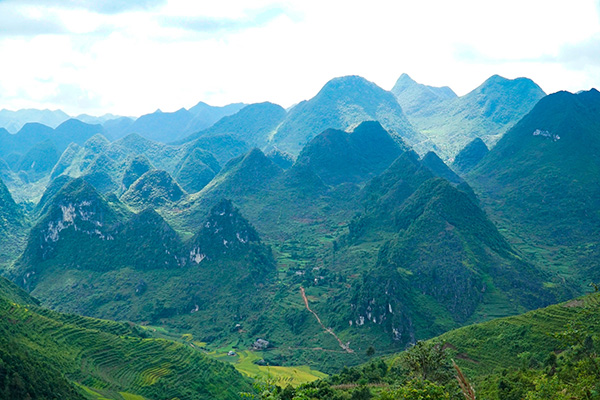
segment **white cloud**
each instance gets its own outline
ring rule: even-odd
[[[56,1],[50,3],[28,0],[23,3],[0,1],[0,7],[16,16],[12,33],[0,35],[0,53],[7,62],[0,63],[0,75],[11,78],[0,80],[0,107],[61,108],[72,114],[109,112],[136,115],[157,109],[170,110],[191,106],[201,100],[213,104],[270,100],[287,106],[314,95],[327,80],[340,75],[359,74],[389,90],[401,72],[407,72],[417,81],[434,85],[449,85],[460,94],[468,92],[494,73],[508,77],[529,76],[549,92],[561,89],[574,91],[600,85],[600,73],[595,53],[600,27],[596,2],[591,0],[573,2],[508,0],[494,3],[471,0],[441,1],[322,1],[308,0],[300,2],[263,0],[250,2],[239,0],[204,2],[176,0],[167,2],[143,1],[132,7],[97,8],[91,5],[66,8]],[[47,30],[35,31],[27,21],[38,21]]]

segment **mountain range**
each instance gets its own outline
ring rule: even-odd
[[[433,142],[443,159],[452,159],[468,142],[477,137],[483,140],[488,146],[492,146],[501,138],[505,131],[527,114],[545,94],[539,86],[528,78],[507,79],[497,75],[490,77],[477,88],[463,96],[457,97],[449,88],[435,88],[416,83],[409,76],[404,74],[399,79],[392,90],[404,110],[410,122]]]
[[[596,243],[600,237],[598,208],[600,165],[598,158],[600,147],[600,116],[597,111],[600,104],[600,93],[595,89],[575,94],[560,92],[547,96],[538,103],[531,112],[515,125],[466,177],[480,194],[487,207],[507,231],[532,245],[547,246],[550,250],[545,261],[567,267],[568,271],[586,284],[599,278],[596,266],[599,254]]]
[[[436,335],[489,398],[502,398],[499,381],[511,387],[502,393],[517,393],[513,368],[525,368],[538,379],[547,379],[534,363],[544,363],[542,352],[560,351],[556,340],[541,344],[538,323],[557,334],[577,310],[564,305],[522,314],[568,300],[594,314],[595,296],[574,300],[598,280],[600,112],[600,93],[595,90],[577,93],[559,92],[546,96],[532,80],[492,77],[466,96],[457,96],[452,90],[419,84],[403,74],[390,92],[358,76],[334,78],[314,97],[287,110],[273,103],[239,104],[218,108],[202,104],[170,114],[159,112],[137,119],[107,120],[100,126],[69,119],[54,129],[37,123],[26,124],[15,134],[0,131],[0,198],[0,270],[22,289],[0,279],[0,328],[5,332],[0,360],[11,365],[8,387],[28,380],[39,366],[63,397],[116,399],[173,397],[186,398],[233,398],[253,388],[227,362],[244,374],[268,376],[270,367],[283,387],[339,373],[304,388],[320,388],[344,392],[341,398],[358,396],[360,383],[406,385],[410,374],[396,357],[373,362],[372,355],[393,355]],[[17,389],[24,393],[48,393],[48,385],[33,383]],[[500,363],[492,363],[494,348],[510,371],[501,376]],[[578,345],[594,348],[597,334],[592,333]],[[577,353],[577,348],[565,347],[565,358]],[[555,367],[564,372],[568,363],[558,360]],[[526,328],[505,328],[526,321]],[[544,325],[539,318],[555,321]]]

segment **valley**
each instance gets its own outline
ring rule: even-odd
[[[439,378],[425,379],[435,388],[413,382],[404,360],[423,346],[443,346],[443,352],[490,398],[504,398],[492,387],[524,365],[532,372],[517,377],[535,386],[542,379],[555,379],[542,374],[548,353],[565,351],[566,361],[583,343],[562,343],[556,337],[576,323],[583,324],[592,362],[597,362],[597,294],[591,293],[599,279],[600,195],[600,92],[593,90],[577,93],[560,92],[547,95],[531,80],[490,77],[475,90],[460,98],[449,88],[420,85],[404,73],[390,92],[357,75],[329,80],[315,96],[287,110],[270,102],[213,107],[204,103],[172,113],[155,112],[138,118],[78,119],[56,114],[53,126],[17,120],[43,114],[14,113],[0,137],[0,273],[0,327],[3,331],[0,370],[7,369],[5,386],[44,398],[50,389],[31,377],[41,368],[59,397],[102,399],[234,399],[262,384],[275,391],[311,392],[311,398],[347,398],[368,389],[381,399],[404,384],[416,384],[420,390],[446,390],[450,398],[460,398],[456,383]],[[573,381],[559,355],[560,384]]]

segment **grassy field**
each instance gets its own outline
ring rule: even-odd
[[[236,352],[236,356],[229,356],[227,352],[231,349],[221,349],[218,351],[209,353],[208,355],[218,360],[232,363],[237,370],[244,375],[250,377],[266,377],[270,375],[274,378],[277,385],[284,387],[288,385],[295,387],[301,384],[314,381],[328,376],[325,373],[312,369],[308,366],[275,366],[259,365],[255,363],[262,359],[262,353],[247,350]]]

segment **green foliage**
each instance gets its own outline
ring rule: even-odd
[[[22,171],[26,173],[28,181],[36,181],[50,172],[58,160],[60,155],[56,147],[52,141],[49,139],[39,143],[32,147],[21,159],[18,166],[17,171]]]
[[[240,390],[249,390],[249,385],[231,366],[209,359],[190,346],[162,339],[149,339],[142,329],[131,324],[111,322],[53,312],[36,306],[13,302],[0,296],[0,372],[1,390],[8,390],[10,395],[2,398],[27,398],[26,392],[33,398],[83,398],[69,382],[76,382],[100,391],[113,398],[110,393],[128,392],[150,398],[230,399],[235,398]]]
[[[430,169],[433,174],[438,177],[443,178],[456,185],[463,183],[464,181],[453,171],[439,158],[435,152],[428,152],[421,161],[426,167]]]
[[[194,193],[199,191],[211,181],[219,171],[220,167],[218,163],[211,154],[196,147],[187,157],[182,160],[175,170],[174,175],[178,183],[189,193]]]
[[[151,164],[145,156],[141,155],[131,160],[127,166],[124,173],[122,180],[122,184],[124,189],[126,190],[138,179],[144,174],[153,168]]]
[[[400,364],[408,371],[408,375],[420,381],[428,381],[442,385],[449,383],[453,376],[453,371],[444,348],[442,344],[431,341],[427,342],[419,341],[405,352],[400,360]]]
[[[196,236],[185,242],[154,210],[148,209],[136,214],[123,211],[119,204],[107,201],[83,180],[73,180],[55,194],[46,207],[47,211],[32,232],[29,247],[17,264],[13,272],[17,281],[45,300],[45,304],[69,311],[115,319],[159,323],[168,318],[171,325],[183,330],[193,329],[194,334],[215,341],[231,336],[236,323],[243,322],[254,329],[246,331],[249,337],[265,332],[264,325],[256,321],[266,308],[259,289],[270,282],[275,269],[271,250],[261,243],[257,232],[229,201],[224,200],[212,210]]]
[[[434,178],[422,183],[414,193],[395,208],[385,208],[386,212],[379,211],[380,205],[373,207],[371,212],[351,223],[349,238],[352,244],[346,251],[358,246],[362,240],[368,240],[387,231],[384,237],[389,239],[378,249],[376,263],[353,291],[351,316],[344,315],[360,327],[364,324],[380,328],[401,343],[406,344],[418,334],[432,336],[479,317],[492,307],[498,307],[504,312],[517,313],[521,310],[551,303],[556,297],[544,284],[545,275],[533,266],[521,260],[483,212],[472,201],[468,195],[456,189],[445,180]],[[382,179],[379,184],[375,179],[367,189],[384,194],[387,180]],[[396,198],[408,191],[408,184],[398,191],[400,181],[389,179]],[[415,167],[412,180],[417,180],[421,170]]]
[[[456,397],[452,397],[450,393],[444,387],[426,380],[418,379],[409,381],[395,390],[381,392],[380,400],[448,400]]]
[[[80,399],[86,398],[73,386],[69,383],[56,367],[31,355],[27,349],[15,342],[0,338],[0,398],[5,399],[53,399],[57,398]],[[1,328],[3,334],[7,333]]]
[[[569,295],[569,284],[542,272],[510,244],[479,207],[467,184],[461,182],[433,152],[421,160],[398,139],[406,131],[386,132],[378,122],[363,122],[350,133],[330,129],[315,137],[293,165],[284,170],[258,149],[245,153],[247,145],[240,140],[243,130],[231,117],[217,125],[239,129],[239,135],[203,136],[183,144],[162,145],[133,134],[111,144],[99,135],[64,153],[54,172],[83,177],[93,185],[58,180],[50,186],[27,249],[12,276],[53,308],[106,318],[151,323],[176,335],[191,334],[205,348],[244,351],[260,337],[272,343],[259,357],[270,365],[314,367],[329,373],[368,360],[374,353],[386,354],[461,325],[524,311]],[[358,77],[333,80],[317,97],[286,114],[282,130],[309,108],[324,110],[323,121],[342,117],[342,126],[352,126],[370,115],[389,116],[382,126],[403,122],[387,94]],[[360,372],[354,388],[334,394],[343,397],[378,395],[382,385],[399,383],[384,365],[374,362]],[[547,355],[520,349],[517,365],[534,366],[544,362]],[[90,187],[109,191],[113,182],[132,182],[120,201],[115,194],[101,196]],[[339,389],[315,385],[310,388],[324,398]],[[313,137],[308,130],[289,134],[288,138]],[[517,340],[527,330],[516,328],[508,333]],[[296,127],[321,124],[316,120],[299,122]],[[165,372],[157,366],[148,382]],[[186,195],[178,184],[183,183],[194,194]],[[266,130],[248,132],[264,138]],[[271,145],[283,140],[277,132]],[[306,292],[306,304],[300,293],[300,286]],[[134,215],[127,206],[143,211]],[[453,185],[435,175],[454,180]],[[502,119],[490,109],[491,118]],[[343,350],[332,332],[349,351]],[[171,188],[179,188],[173,198]]]
[[[28,224],[22,209],[16,204],[11,194],[1,178],[0,181],[0,270],[5,269],[23,248],[25,243],[24,234]]]
[[[281,174],[282,169],[265,156],[263,152],[256,148],[245,154],[229,161],[215,178],[203,190],[200,194],[200,198],[207,197],[207,193],[212,193],[208,196],[223,198],[227,193],[227,196],[236,196],[243,192],[252,192],[268,184],[272,179]]]
[[[138,209],[150,206],[155,207],[161,207],[178,201],[184,196],[184,192],[177,182],[172,178],[168,172],[161,170],[150,170],[142,175],[139,179],[135,181],[121,197],[122,201]]]
[[[261,243],[257,232],[239,212],[229,200],[223,199],[216,205],[211,210],[204,224],[201,229],[191,242],[194,249],[201,254],[205,255],[209,259],[214,259],[224,254],[233,254],[243,252],[253,244]]]

